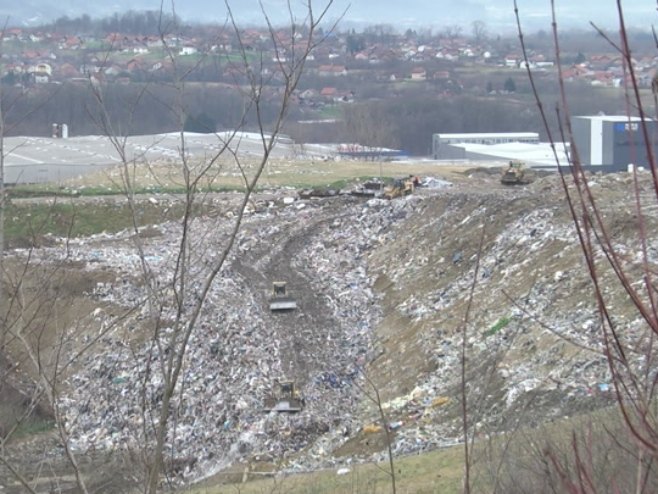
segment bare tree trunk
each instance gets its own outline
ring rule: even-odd
[[[359,386],[364,395],[376,406],[386,443],[389,468],[388,474],[390,478],[391,488],[391,492],[395,494],[397,490],[396,483],[395,461],[393,451],[391,432],[389,426],[389,421],[384,409],[378,387],[362,368],[361,371],[366,382],[365,386]]]
[[[134,174],[139,166],[150,166],[129,155],[127,148],[126,129],[118,133],[113,126],[101,85],[91,85],[98,108],[98,124],[111,142],[120,160],[124,193],[132,214],[133,248],[139,259],[139,269],[145,295],[130,310],[144,309],[150,332],[144,347],[152,349],[146,366],[162,383],[162,398],[156,403],[147,403],[146,392],[149,381],[148,375],[143,379],[141,436],[139,445],[146,468],[143,478],[137,479],[143,492],[154,494],[160,490],[163,478],[168,476],[167,459],[174,454],[176,445],[171,433],[177,422],[171,411],[183,397],[183,377],[189,354],[189,343],[196,330],[211,287],[231,253],[252,195],[272,153],[309,55],[322,39],[316,39],[315,32],[334,1],[328,0],[317,16],[309,0],[305,4],[304,34],[297,37],[300,26],[289,4],[291,36],[283,41],[263,10],[271,42],[277,57],[278,115],[269,126],[264,117],[264,106],[270,104],[269,81],[264,74],[262,63],[241,43],[240,31],[231,13],[229,25],[239,39],[242,69],[248,82],[242,89],[245,96],[245,113],[228,139],[218,138],[217,152],[198,163],[189,158],[184,130],[185,116],[185,73],[177,64],[177,56],[173,47],[168,47],[165,35],[170,27],[161,26],[161,42],[177,73],[176,88],[178,100],[170,109],[176,113],[180,127],[178,165],[185,189],[181,230],[175,254],[175,260],[167,273],[167,287],[159,286],[156,273],[146,254]],[[56,328],[59,333],[55,344],[42,353],[43,348],[33,343],[24,328],[30,327],[29,302],[21,298],[22,289],[20,279],[13,287],[17,317],[11,335],[23,345],[29,364],[34,367],[40,392],[52,406],[56,425],[68,460],[74,471],[78,490],[85,492],[92,487],[79,468],[69,436],[76,425],[65,415],[67,410],[61,399],[65,371],[79,354],[68,356],[64,349],[70,336],[65,328]],[[217,253],[201,272],[196,272],[194,262],[199,256],[194,229],[197,218],[196,208],[203,199],[199,191],[205,180],[217,173],[217,164],[222,154],[230,157],[242,174],[244,193],[228,235],[220,244],[211,246]],[[233,139],[244,126],[247,111],[254,120],[260,137],[261,155],[251,169],[231,146]],[[0,104],[0,275],[5,275],[2,263],[4,241],[2,229],[7,202],[4,185],[4,113]],[[103,329],[81,352],[86,351],[107,332]],[[172,318],[165,323],[161,320],[165,308]],[[58,327],[54,311],[48,324]],[[17,480],[33,480],[17,471]],[[0,352],[7,332],[2,326]],[[0,454],[0,459],[13,469],[9,459]],[[40,290],[49,290],[49,284],[43,283]],[[62,263],[58,263],[52,270],[62,269]],[[138,99],[149,89],[147,84]],[[4,300],[5,293],[0,291],[0,300]],[[0,279],[0,290],[4,288]]]
[[[472,453],[470,446],[473,439],[471,438],[475,433],[471,430],[470,423],[474,420],[468,408],[467,366],[468,362],[468,327],[470,323],[470,314],[474,299],[474,294],[478,281],[478,277],[485,236],[485,229],[483,226],[477,253],[477,257],[468,299],[461,330],[462,338],[462,344],[460,360],[461,371],[460,386],[460,391],[462,404],[461,409],[461,415],[463,431],[464,449],[464,469],[463,492],[466,494],[470,494],[472,486],[471,481]]]
[[[241,120],[227,138],[218,136],[218,151],[200,163],[193,162],[188,155],[184,125],[186,119],[185,96],[185,78],[189,69],[179,67],[176,47],[168,45],[168,36],[176,25],[160,26],[160,38],[163,49],[175,73],[174,87],[178,98],[168,107],[179,123],[178,167],[184,188],[183,216],[180,222],[181,231],[174,262],[167,277],[169,286],[163,291],[156,286],[153,272],[144,251],[138,218],[138,208],[135,202],[135,184],[130,175],[139,166],[145,166],[127,153],[125,140],[115,134],[104,98],[102,87],[92,87],[100,113],[98,124],[112,142],[121,161],[124,193],[133,212],[133,237],[141,268],[149,315],[153,329],[150,337],[156,371],[161,375],[162,394],[159,402],[152,411],[143,399],[143,420],[154,414],[154,420],[144,431],[143,457],[146,464],[146,475],[143,486],[144,493],[155,494],[159,489],[163,474],[167,475],[165,455],[170,446],[168,436],[176,422],[172,417],[171,408],[182,396],[181,379],[188,356],[188,345],[196,329],[211,286],[228,259],[241,227],[244,215],[260,177],[268,163],[308,57],[315,46],[323,39],[315,40],[315,31],[333,3],[329,0],[316,17],[310,1],[304,2],[305,16],[304,25],[306,29],[301,41],[297,41],[296,33],[299,28],[289,4],[291,33],[286,45],[279,39],[278,30],[272,26],[264,9],[263,14],[276,57],[280,87],[279,112],[273,124],[267,126],[263,114],[269,79],[263,75],[262,58],[255,57],[242,42],[241,34],[229,6],[229,25],[237,39],[243,74],[248,82],[242,89],[246,102]],[[195,240],[192,236],[196,216],[195,209],[201,201],[199,190],[202,183],[216,172],[217,163],[224,155],[230,157],[242,175],[244,194],[225,244],[213,247],[219,252],[206,271],[200,274],[194,272]],[[248,111],[254,118],[260,138],[262,155],[250,171],[237,153],[234,138],[244,125]],[[174,322],[166,333],[159,316],[165,309],[173,313]],[[141,393],[146,396],[146,387]]]

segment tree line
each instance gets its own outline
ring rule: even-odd
[[[111,16],[95,19],[86,14],[73,18],[63,16],[55,20],[52,24],[43,27],[49,28],[53,31],[64,34],[76,35],[81,33],[101,35],[113,32],[127,34],[145,36],[157,36],[162,32],[163,26],[175,25],[179,28],[183,27],[182,21],[175,14],[151,10],[147,11],[137,11],[131,10],[121,14],[116,13]]]
[[[297,125],[294,121],[308,119],[308,111],[298,103],[291,102],[285,131],[299,142],[356,142],[368,146],[401,149],[412,155],[429,155],[433,133],[500,132],[536,131],[546,138],[536,107],[523,85],[519,84],[519,94],[461,94],[439,96],[435,91],[416,89],[397,95],[389,91],[390,96],[340,106],[334,123]],[[5,87],[5,97],[2,101],[6,122],[6,135],[50,135],[52,123],[67,123],[71,136],[103,133],[99,127],[99,116],[95,114],[92,88],[87,84],[69,84],[35,86],[24,95],[21,88]],[[173,131],[180,127],[179,117],[172,112],[169,103],[177,92],[171,85],[150,83],[137,84],[106,84],[102,89],[112,127],[121,135],[153,134]],[[221,84],[188,84],[185,89],[184,99],[186,130],[204,132],[236,128],[248,103],[239,88]],[[601,92],[584,85],[569,88],[573,98],[573,114],[590,114],[600,112],[614,114],[622,111],[623,102],[614,98],[602,98]],[[276,112],[270,103],[276,95],[277,88],[263,88],[267,96],[263,99],[261,111],[263,120],[270,122],[276,120]],[[243,128],[252,131],[256,116],[248,110]],[[555,88],[545,84],[542,89],[550,102]],[[557,131],[557,122],[553,122],[553,131]]]
[[[171,86],[158,84],[110,84],[103,86],[102,91],[107,117],[99,114],[94,99],[94,90],[88,83],[36,86],[24,95],[21,88],[9,87],[4,88],[5,96],[2,100],[7,136],[27,135],[50,136],[52,123],[67,123],[71,136],[103,134],[103,119],[108,118],[115,132],[121,135],[151,134],[169,132],[180,129],[180,116],[173,112],[170,103],[176,95],[176,89]],[[246,112],[244,128],[256,128],[255,110],[249,110],[249,99],[238,89],[225,86],[200,84],[186,87],[184,97],[185,119],[189,120],[187,130],[211,132],[223,129],[233,129],[243,121],[243,113]],[[261,118],[268,122],[276,120],[275,91],[265,90],[260,110]]]
[[[436,133],[505,132],[538,132],[542,141],[548,138],[535,103],[523,85],[518,94],[463,94],[440,96],[431,91],[415,91],[399,97],[382,98],[343,106],[339,123],[317,125],[323,130],[314,132],[308,125],[296,127],[287,131],[293,138],[301,140],[318,139],[324,142],[356,142],[368,146],[400,149],[411,155],[422,156],[431,154],[432,135]],[[572,109],[574,115],[584,115],[602,112],[608,114],[624,113],[622,98],[604,97],[602,93],[586,85],[572,85],[568,90],[573,100]],[[557,88],[545,83],[540,85],[547,102],[555,101]],[[553,135],[559,135],[557,117],[549,121]]]

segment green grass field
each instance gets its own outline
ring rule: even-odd
[[[632,441],[622,423],[617,409],[612,407],[571,417],[567,417],[532,428],[513,429],[505,434],[482,435],[471,448],[471,489],[476,493],[507,492],[514,488],[516,492],[564,492],[564,486],[549,465],[551,452],[568,466],[574,463],[573,449],[574,439],[578,442],[581,452],[591,456],[593,482],[600,488],[607,486],[611,477],[622,483],[632,481],[634,460]],[[245,466],[235,466],[208,479],[203,484],[180,491],[186,494],[251,494],[274,493],[309,494],[316,493],[349,494],[391,493],[391,479],[388,462],[351,465],[348,472],[338,476],[339,467],[310,473],[272,476],[272,467],[257,469],[245,473]],[[464,449],[461,444],[452,447],[416,455],[394,458],[397,493],[420,494],[450,494],[463,492]]]
[[[125,198],[119,169],[115,168],[82,177],[60,184],[43,184],[20,186],[9,189],[10,204],[5,213],[5,238],[10,246],[40,245],[45,235],[66,236],[82,236],[105,232],[111,233],[132,227],[132,212]],[[347,188],[355,182],[375,177],[397,177],[411,174],[439,176],[448,180],[463,178],[465,167],[418,163],[380,163],[356,161],[328,162],[272,161],[267,166],[259,182],[258,191],[281,187],[296,189],[326,186],[339,189]],[[172,207],[165,207],[157,202],[149,202],[149,198],[160,196],[174,198],[185,193],[184,181],[179,171],[172,165],[155,165],[135,170],[132,178],[135,196],[138,204],[137,212],[139,225],[155,224],[178,218],[182,213],[182,204]],[[198,183],[199,193],[216,193],[245,190],[244,182],[238,170],[224,163]],[[255,164],[245,164],[246,175],[254,172]]]
[[[312,161],[271,159],[265,167],[259,181],[259,190],[275,187],[285,187],[302,188],[346,184],[352,181],[372,177],[402,177],[411,175],[440,177],[449,180],[463,178],[463,172],[471,167],[458,162],[441,164],[420,161],[416,162],[324,161]],[[47,184],[16,187],[11,194],[16,197],[27,197],[35,195],[102,195],[123,193],[121,169],[117,167],[107,169],[58,184]],[[134,192],[138,194],[159,193],[176,193],[185,191],[185,184],[181,169],[171,164],[153,164],[131,169],[131,179]],[[198,187],[202,190],[223,191],[244,189],[244,181],[242,173],[234,163],[224,161],[211,168],[199,182]],[[246,162],[241,164],[247,177],[253,176],[257,166],[257,162]]]
[[[354,494],[382,493],[391,492],[391,477],[389,471],[389,466],[386,462],[379,464],[353,465],[349,467],[349,472],[341,475],[336,474],[339,468],[304,474],[263,478],[258,472],[244,476],[244,468],[236,468],[212,478],[203,485],[183,491],[187,494],[226,494],[239,492],[243,494],[278,493],[303,494],[319,493]],[[423,454],[394,459],[397,493],[407,493],[428,494],[433,493],[450,494],[462,492],[463,452],[462,447],[458,446]],[[224,483],[227,479],[238,483]],[[240,482],[245,477],[247,482]]]

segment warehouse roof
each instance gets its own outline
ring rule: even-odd
[[[492,159],[513,160],[520,160],[526,162],[529,166],[548,167],[557,167],[556,162],[555,155],[549,143],[544,143],[534,144],[514,142],[490,145],[468,143],[458,144],[457,146],[464,148],[467,154],[474,154],[491,156]],[[555,148],[560,163],[566,165],[567,163],[565,148],[564,143],[556,143]]]

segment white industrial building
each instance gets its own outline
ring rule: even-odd
[[[465,133],[433,134],[433,151],[434,159],[441,159],[442,153],[450,154],[451,150],[450,146],[465,144],[477,144],[492,145],[513,142],[539,144],[539,134],[534,132],[518,132],[516,133]]]
[[[576,116],[571,118],[571,125],[573,132],[573,143],[583,166],[594,171],[610,172],[626,170],[630,164],[646,167],[650,166],[649,149],[646,144],[645,131],[649,141],[654,158],[658,158],[658,121],[646,118],[643,123],[639,117],[623,115],[612,116],[606,115]],[[555,143],[554,147],[549,143],[540,143],[538,133],[528,132],[516,133],[486,133],[434,134],[432,146],[433,158],[439,160],[453,160],[493,161],[522,160],[529,166],[539,168],[556,168],[558,161],[563,167],[570,164],[569,157],[574,154],[569,144]]]
[[[532,132],[517,132],[513,133],[474,133],[434,134],[432,146],[433,158],[439,160],[489,160],[498,161],[521,160],[534,167],[549,168],[556,168],[556,157],[552,147],[548,144],[540,142],[538,133]],[[566,147],[559,143],[555,148],[558,158],[562,163],[566,164]]]
[[[640,117],[621,115],[616,116],[604,115],[595,116],[576,116],[571,119],[574,141],[581,163],[587,167],[604,171],[611,171],[626,170],[629,164],[648,167],[649,159],[644,132],[646,130],[654,158],[658,156],[657,138],[656,133],[658,129],[656,120],[646,118],[643,126]]]

